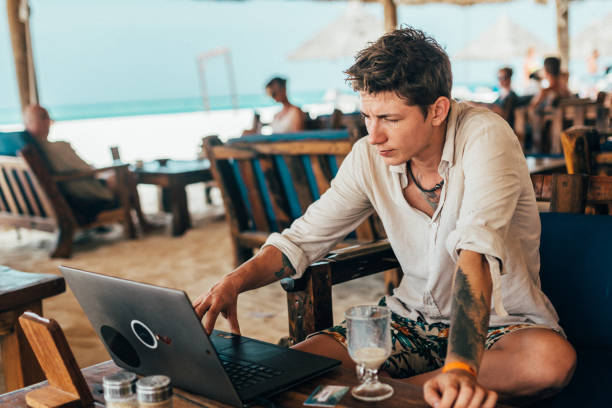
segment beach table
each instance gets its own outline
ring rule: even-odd
[[[277,407],[292,408],[303,408],[303,403],[316,387],[321,384],[356,386],[358,382],[354,371],[341,368],[336,368],[335,370],[301,384],[270,399]],[[398,380],[382,377],[381,381],[391,384],[394,389],[394,395],[389,399],[375,404],[358,401],[351,396],[349,391],[335,407],[342,408],[377,407],[400,408],[423,408],[428,406],[423,400],[421,387],[408,384]],[[102,377],[120,370],[111,360],[83,369],[82,371],[96,401],[95,407],[103,407]],[[173,403],[174,408],[198,408],[202,407],[215,408],[224,408],[229,406],[175,388],[174,392]],[[0,396],[0,407],[26,408],[25,393],[42,386],[46,383],[41,383],[9,393]],[[497,407],[504,407],[502,404]]]
[[[0,350],[2,354],[2,365],[5,381],[6,390],[14,390],[40,381],[44,378],[43,373],[21,329],[18,325],[18,318],[26,309],[42,316],[42,299],[65,292],[65,283],[63,277],[51,274],[28,273],[14,270],[6,266],[0,265]]]
[[[194,183],[211,181],[212,177],[210,169],[210,162],[205,159],[200,160],[159,160],[143,163],[142,167],[132,166],[130,167],[137,179],[137,183],[142,184],[152,184],[162,187],[162,196],[167,198],[163,200],[168,203],[169,209],[173,216],[172,223],[172,234],[175,236],[181,236],[187,229],[191,227],[191,221],[188,209],[186,192],[185,187],[190,184]]]

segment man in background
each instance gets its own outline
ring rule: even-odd
[[[92,222],[100,212],[119,207],[117,196],[118,188],[116,177],[113,171],[99,173],[94,177],[63,182],[60,187],[63,192],[68,203],[82,222]],[[53,142],[47,141],[52,122],[47,110],[38,105],[30,105],[25,108],[23,114],[25,129],[32,137],[36,146],[46,160],[52,172],[58,174],[93,170],[94,168],[79,157],[69,143],[62,141]],[[142,229],[147,231],[150,226],[146,221],[141,209],[136,187],[136,180],[130,173],[128,184],[129,197],[131,206],[135,209]]]

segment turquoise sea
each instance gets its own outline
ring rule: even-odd
[[[203,109],[196,66],[196,57],[199,53],[226,46],[232,53],[240,107],[251,107],[272,105],[262,90],[266,80],[277,74],[288,76],[290,96],[298,104],[318,102],[330,87],[349,93],[342,72],[352,63],[350,58],[328,61],[293,62],[287,59],[288,54],[338,17],[347,7],[346,2],[275,0],[215,1],[176,0],[30,0],[32,10],[31,25],[41,103],[49,108],[55,120],[196,111]],[[530,0],[518,0],[513,2],[463,7],[441,4],[399,7],[399,22],[421,28],[436,38],[452,56],[504,14],[552,46],[556,43],[555,0],[549,0],[547,5],[539,5]],[[4,7],[0,9],[0,124],[19,123],[20,117],[13,62]],[[521,60],[507,61],[473,62],[453,61],[455,84],[476,87],[480,85],[494,86],[497,67],[508,63],[519,69]],[[574,35],[594,20],[612,11],[612,0],[584,0],[570,4],[570,35]],[[231,108],[227,77],[219,58],[207,67],[206,77],[213,109]],[[365,9],[382,20],[382,7],[378,4],[366,4]],[[584,61],[572,61],[571,73],[584,73]]]

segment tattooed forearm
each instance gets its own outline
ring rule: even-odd
[[[274,274],[276,277],[280,279],[291,276],[291,275],[295,274],[295,270],[292,265],[291,263],[285,254],[282,254],[282,264],[283,264],[280,270],[276,271]]]
[[[466,275],[459,266],[455,275],[451,313],[451,327],[449,343],[449,353],[454,355],[477,369],[478,369],[484,349],[484,342],[486,338],[488,327],[490,310],[488,305],[482,292],[479,294],[475,293]]]

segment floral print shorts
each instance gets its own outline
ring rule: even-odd
[[[420,320],[414,321],[392,313],[391,320],[392,344],[392,351],[390,356],[380,368],[396,378],[405,378],[441,368],[444,363],[448,344],[449,326],[442,323],[435,323],[429,324]],[[521,329],[535,327],[543,327],[532,324],[514,324],[514,325],[490,327],[485,343],[485,349],[491,348],[495,342],[504,335]],[[346,324],[344,321],[338,325],[312,334],[308,338],[320,334],[330,335],[343,346],[347,348],[346,335]],[[378,305],[386,306],[384,297]]]

